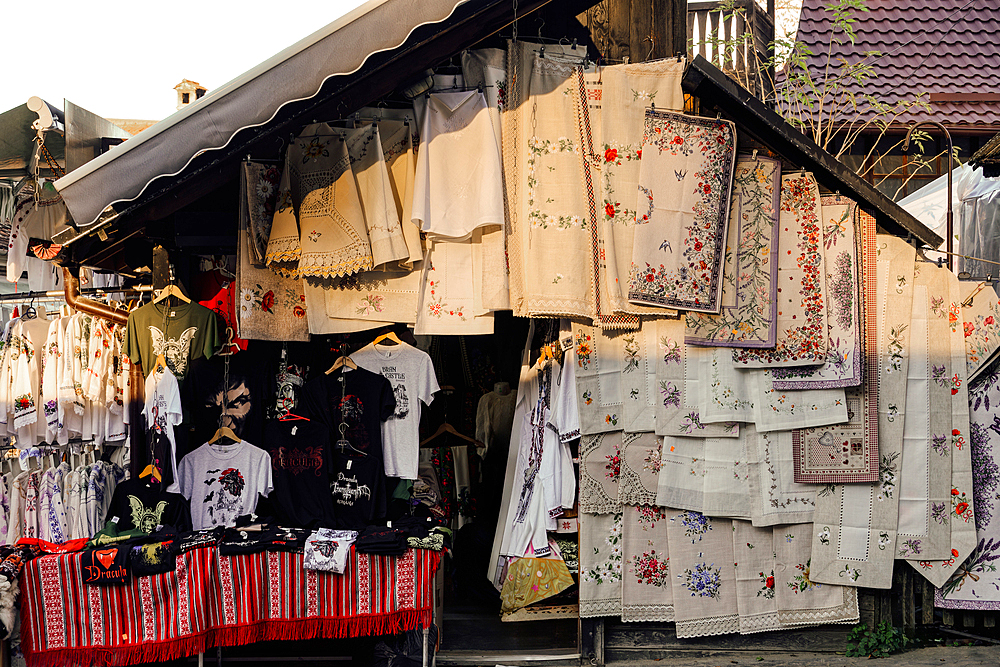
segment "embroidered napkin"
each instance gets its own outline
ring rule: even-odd
[[[758,433],[753,425],[746,425],[741,431],[748,463],[751,519],[754,526],[768,526],[780,524],[812,521],[817,487],[811,484],[802,484],[794,481],[794,466],[792,440],[792,432],[781,431]]]
[[[621,389],[623,397],[623,429],[627,432],[654,432],[657,394],[656,365],[659,353],[655,322],[647,320],[646,325],[639,330],[623,333],[619,338],[622,346],[621,359]]]
[[[621,338],[612,338],[598,328],[576,323],[572,325],[577,366],[576,370],[578,401],[580,411],[581,433],[589,434],[621,430],[624,425],[624,413],[620,370]]]
[[[370,319],[346,319],[329,317],[326,311],[327,293],[335,289],[335,284],[339,284],[337,279],[309,277],[300,280],[305,300],[306,319],[308,323],[308,330],[310,334],[333,334],[357,332],[391,325],[395,322]]]
[[[599,269],[604,289],[599,294],[606,295],[609,313],[662,314],[663,309],[629,303],[627,296],[635,229],[635,195],[638,191],[639,174],[645,110],[652,104],[663,110],[683,111],[684,99],[680,83],[686,63],[684,59],[668,60],[605,67],[601,73],[602,86],[601,133],[598,158],[601,166],[598,205],[600,225],[597,230],[604,259]]]
[[[369,271],[332,280],[331,289],[324,291],[326,315],[334,319],[354,319],[399,322],[409,324],[415,324],[422,274],[419,270]]]
[[[895,557],[910,560],[945,560],[950,557],[951,529],[946,522],[951,486],[951,463],[949,439],[951,430],[952,404],[951,342],[945,302],[949,300],[949,269],[918,261],[914,269],[913,303],[909,330],[910,342],[906,403],[909,416],[904,422],[902,450],[900,460],[899,511]]]
[[[619,482],[619,501],[626,505],[652,505],[656,503],[658,481],[661,464],[660,459],[661,439],[651,433],[642,433],[638,434],[624,433],[622,437],[622,446],[620,454],[621,468]]]
[[[681,512],[669,511],[667,525],[677,638],[735,633],[739,631],[737,596],[734,558],[731,520],[710,518],[696,512],[686,511]]]
[[[414,331],[415,335],[436,335],[457,334],[472,335],[493,333],[493,314],[482,307],[479,265],[481,261],[481,230],[476,230],[464,241],[431,240],[422,267],[422,284]]]
[[[580,547],[579,612],[581,618],[622,615],[622,578],[623,568],[622,529],[623,519],[621,513],[609,514],[594,514],[580,512]]]
[[[702,512],[709,516],[750,519],[748,472],[743,450],[743,444],[739,438],[706,438],[705,443]]]
[[[862,299],[875,295],[874,248],[875,237],[874,224],[867,235],[859,226],[856,203],[841,196],[823,196],[821,226],[824,240],[823,249],[826,270],[828,350],[825,363],[819,367],[778,368],[773,371],[774,387],[782,390],[857,386],[863,382],[864,329],[863,324],[864,311],[860,307]],[[859,245],[866,242],[871,246],[865,256],[870,264],[863,273],[859,261]]]
[[[704,470],[705,447],[705,438],[681,438],[665,435],[661,446],[660,467],[657,484],[656,505],[671,507],[701,512],[703,505],[705,468]]]
[[[754,422],[754,395],[750,388],[754,385],[752,373],[737,369],[729,348],[713,347],[698,347],[693,345],[688,347],[687,353],[692,361],[687,369],[697,380],[700,391],[696,400],[703,422],[707,424],[727,421]]]
[[[871,484],[833,484],[825,486],[817,494],[812,547],[811,579],[820,583],[854,585],[875,588],[890,588],[898,517],[898,495],[900,455],[906,409],[906,383],[910,346],[909,328],[913,297],[913,272],[915,249],[903,240],[887,235],[878,235],[877,240],[878,303],[883,304],[877,311],[878,341],[878,386],[879,480]]]
[[[729,222],[729,203],[735,158],[736,132],[733,122],[695,117],[672,112],[646,109],[635,216],[635,229],[628,290],[628,301],[645,305],[664,306],[694,311],[718,313],[721,307],[722,269]]]
[[[624,552],[621,620],[630,622],[649,621],[669,622],[674,620],[674,612],[667,529],[666,509],[647,505],[625,507],[623,513],[623,528]]]
[[[825,362],[827,347],[827,319],[826,270],[822,246],[821,219],[821,204],[817,186],[811,173],[782,175],[779,226],[779,257],[777,272],[779,290],[776,346],[770,350],[756,350],[736,349],[733,353],[734,360],[746,367],[764,367],[818,365]]]
[[[754,404],[754,420],[758,431],[786,430],[798,427],[810,427],[844,423],[848,421],[847,403],[844,389],[824,389],[777,391],[772,386],[771,369],[750,371],[754,385],[753,394],[756,398]]]
[[[812,524],[804,523],[792,525],[774,527],[772,546],[775,559],[775,587],[779,621],[783,628],[803,627],[814,625],[856,623],[859,619],[857,589],[849,585],[818,584],[811,577],[811,540]]]
[[[255,266],[252,258],[249,219],[253,215],[263,216],[268,206],[258,199],[262,190],[261,183],[268,182],[264,174],[273,168],[261,163],[244,163],[241,173],[241,188],[243,192],[241,199],[237,279],[239,306],[237,314],[237,336],[246,339],[285,341],[309,341],[309,333],[306,315],[306,304],[301,280],[281,277],[271,270]]]
[[[994,440],[998,432],[996,419],[990,411],[997,403],[994,391],[997,376],[994,371],[980,376],[976,383],[967,383],[962,374],[966,370],[963,311],[959,307],[962,288],[956,275],[949,274],[949,318],[951,349],[952,389],[952,412],[950,441],[951,475],[951,493],[947,507],[951,538],[951,551],[948,558],[940,561],[923,560],[909,563],[931,582],[959,600],[958,605],[969,604],[969,608],[978,608],[979,601],[994,600],[993,608],[1000,608],[999,577],[995,577],[988,566],[989,558],[996,555],[996,531],[990,531],[996,493],[1000,474],[990,463],[997,461]],[[953,603],[942,598],[938,589],[936,606],[951,607]],[[958,313],[953,320],[950,313]]]
[[[586,435],[581,438],[579,455],[580,461],[579,469],[580,473],[579,502],[580,511],[595,514],[605,514],[621,511],[622,503],[619,497],[619,480],[621,472],[621,456],[622,436],[620,432],[606,434]]]
[[[722,278],[722,308],[719,315],[691,312],[687,313],[685,341],[690,344],[731,347],[766,348],[775,346],[777,302],[778,218],[781,169],[779,161],[768,158],[739,156],[735,167],[729,215],[729,224]]]
[[[1000,348],[1000,301],[991,286],[980,287],[977,283],[967,283],[963,296],[962,314],[964,321],[967,367],[967,372],[970,382],[976,379],[980,373],[984,372]]]
[[[754,527],[750,522],[737,520],[732,522],[733,526],[732,538],[735,561],[736,591],[740,634],[749,634],[776,630],[781,628],[776,597],[775,556],[772,546],[772,529],[768,527]]]
[[[698,437],[738,437],[740,427],[734,422],[707,424],[702,422],[695,398],[701,381],[689,356],[693,349],[683,343],[684,322],[682,318],[678,321],[658,320],[656,324],[656,334],[659,350],[655,371],[659,393],[655,415],[655,432],[659,435]]]

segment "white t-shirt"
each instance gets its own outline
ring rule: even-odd
[[[256,509],[258,495],[268,496],[272,489],[271,460],[267,452],[244,441],[229,445],[205,444],[186,455],[179,464],[180,493],[189,500],[193,530],[209,529],[218,526],[233,526],[237,517],[251,513]]]
[[[175,375],[167,368],[162,368],[149,374],[145,381],[145,393],[144,414],[148,428],[165,435],[171,445],[171,459],[169,463],[172,471],[173,481],[165,491],[179,493],[177,457],[174,427],[182,422],[182,410],[178,383]],[[123,409],[124,416],[127,420],[128,411]]]
[[[430,355],[406,343],[396,345],[379,345],[369,344],[351,355],[351,359],[360,367],[383,376],[388,379],[393,388],[396,402],[396,411],[382,425],[384,469],[386,475],[406,479],[418,479],[419,437],[419,428],[421,404],[430,405],[434,393],[440,389]]]

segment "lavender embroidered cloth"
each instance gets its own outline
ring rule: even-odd
[[[777,269],[778,293],[777,340],[774,349],[760,350],[735,349],[732,356],[737,363],[749,368],[817,365],[825,362],[827,349],[827,317],[826,272],[821,226],[821,203],[816,183],[811,173],[782,175],[779,226],[779,256]]]
[[[846,584],[877,588],[890,588],[897,528],[899,469],[904,420],[906,415],[906,387],[910,342],[908,333],[913,296],[913,273],[915,249],[903,240],[887,235],[878,235],[877,274],[878,298],[883,307],[877,310],[878,336],[878,424],[880,460],[878,481],[872,484],[829,484],[817,493],[814,521],[812,560],[812,580],[826,584]]]
[[[635,218],[636,224],[627,299],[634,303],[713,313],[720,312],[722,291],[721,271],[729,222],[729,202],[735,158],[736,126],[729,121],[707,119],[652,109],[646,111]]]
[[[647,505],[625,507],[623,511],[623,549],[622,604],[621,619],[628,622],[651,621],[669,622],[674,620],[673,596],[671,583],[666,512],[664,508]]]
[[[828,348],[825,363],[817,368],[809,367],[779,368],[772,371],[774,388],[778,390],[846,387],[857,386],[863,382],[864,330],[864,311],[861,306],[866,296],[874,297],[874,247],[875,237],[874,220],[868,215],[872,229],[860,228],[856,203],[841,196],[823,196],[821,200],[823,248],[826,272]],[[867,261],[864,272],[859,261],[863,256]],[[860,248],[865,242],[869,246],[863,255]]]
[[[685,340],[688,344],[754,348],[767,348],[775,345],[777,301],[778,232],[777,228],[781,172],[779,161],[768,158],[740,156],[735,166],[723,271],[721,312],[717,315],[692,312],[687,313]]]

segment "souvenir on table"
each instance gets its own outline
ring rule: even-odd
[[[622,615],[623,539],[623,513],[595,514],[580,512],[579,583],[579,614],[581,618],[608,616]]]
[[[988,284],[970,284],[966,284],[961,308],[964,321],[968,377],[970,382],[976,379],[978,375],[986,370],[1000,348],[1000,302],[994,289]]]
[[[738,422],[703,423],[698,406],[697,399],[701,383],[709,380],[698,377],[692,357],[697,351],[684,343],[684,318],[680,320],[656,320],[656,328],[659,350],[655,368],[658,393],[655,416],[655,431],[658,435],[696,437],[739,437],[739,426]]]
[[[674,612],[667,530],[666,509],[651,505],[624,507],[622,517],[623,560],[621,620],[630,622],[653,621],[670,622],[674,620]]]
[[[741,436],[744,440],[749,474],[751,520],[754,526],[769,526],[778,524],[808,522],[813,519],[817,486],[794,481],[794,463],[791,431],[779,431],[758,433],[752,425],[746,425],[741,431]]]
[[[951,347],[952,414],[950,439],[951,485],[947,507],[951,551],[947,558],[938,561],[926,560],[908,562],[938,588],[936,606],[950,607],[953,603],[940,599],[943,591],[947,596],[968,583],[982,596],[984,590],[972,574],[989,579],[989,559],[997,549],[990,542],[989,527],[999,477],[994,455],[990,451],[997,420],[990,411],[991,401],[987,398],[995,385],[995,374],[990,372],[990,381],[981,375],[982,381],[970,384],[964,380],[963,374],[966,369],[963,312],[958,308],[962,287],[957,276],[948,272],[950,312],[958,313],[954,320],[949,316]],[[955,594],[955,600],[975,598],[976,594]]]
[[[659,394],[656,379],[656,367],[659,351],[655,321],[649,321],[638,331],[629,331],[621,334],[619,338],[622,346],[621,357],[621,390],[623,398],[623,430],[627,432],[652,432],[655,428],[656,401]]]
[[[655,109],[646,109],[635,216],[635,230],[628,289],[628,300],[639,304],[672,307],[692,311],[718,313],[721,307],[722,285],[722,264],[725,256],[729,219],[729,204],[735,158],[736,135],[734,122],[689,116]]]
[[[951,554],[951,527],[943,520],[950,500],[952,473],[948,439],[952,429],[952,398],[951,343],[945,303],[950,297],[948,277],[954,274],[948,269],[918,260],[914,269],[913,303],[909,331],[910,343],[906,403],[910,416],[904,423],[901,454],[896,559],[917,560],[946,560]]]
[[[587,226],[589,205],[580,161],[584,159],[578,113],[579,81],[577,68],[584,53],[569,47],[562,48],[546,45],[544,57],[537,57],[533,46],[524,42],[510,42],[507,61],[509,102],[504,109],[504,167],[509,205],[510,233],[508,240],[511,304],[516,316],[563,316],[593,319],[595,307],[593,270],[579,259],[592,256],[592,238]]]
[[[622,503],[628,505],[652,505],[656,503],[657,490],[660,467],[660,457],[661,439],[650,432],[636,434],[623,432],[619,459],[620,463],[619,486],[619,498]]]
[[[683,59],[665,59],[651,62],[609,66],[601,70],[599,78],[601,83],[600,141],[597,145],[597,159],[600,165],[599,197],[597,201],[599,224],[593,231],[598,243],[599,277],[601,304],[601,323],[604,328],[637,328],[636,314],[662,315],[671,311],[660,307],[644,306],[628,302],[628,294],[631,264],[636,227],[635,194],[638,190],[645,111],[652,103],[662,110],[682,111],[685,104],[680,82],[686,63]]]
[[[682,638],[734,633],[739,631],[735,567],[729,564],[734,562],[732,520],[708,518],[699,512],[667,510],[667,527],[670,550],[670,565],[677,637]]]
[[[781,170],[779,160],[761,157],[739,156],[735,167],[723,272],[721,312],[717,315],[692,312],[687,313],[685,340],[688,344],[730,347],[772,347],[775,343],[777,306],[778,218]]]
[[[869,215],[859,216],[856,203],[841,196],[823,196],[821,200],[823,250],[826,272],[828,349],[825,363],[817,368],[778,368],[773,371],[775,389],[803,389],[845,387],[856,386],[863,383],[864,344],[866,313],[874,311],[875,281],[875,232],[874,219]]]
[[[351,168],[351,162],[346,139],[323,122],[308,127],[288,146],[265,259],[268,266],[283,275],[293,277],[307,276],[330,278],[373,269],[372,253],[357,187]]]
[[[734,349],[733,359],[746,368],[819,365],[825,362],[827,349],[827,315],[826,270],[823,248],[821,204],[818,188],[812,174],[804,172],[782,175],[779,224],[779,259],[777,265],[778,296],[777,339],[774,349]]]
[[[612,338],[597,328],[574,322],[572,326],[575,355],[577,386],[577,401],[580,411],[581,433],[585,435],[623,430],[624,425],[624,399],[622,393],[620,356],[622,352],[621,337]]]
[[[906,387],[911,340],[909,330],[913,299],[914,248],[903,240],[887,235],[878,235],[877,240],[878,303],[884,305],[877,310],[879,475],[874,484],[829,484],[817,491],[812,551],[811,580],[826,584],[841,584],[890,589],[897,529],[900,458],[906,412]]]
[[[245,162],[241,171],[240,227],[238,232],[237,293],[237,334],[242,338],[248,339],[286,341],[307,341],[309,337],[305,298],[301,280],[281,277],[269,269],[257,267],[264,261],[255,259],[252,249],[260,240],[261,230],[269,230],[277,193],[277,168],[259,163]]]

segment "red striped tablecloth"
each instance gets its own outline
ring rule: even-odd
[[[367,636],[402,632],[431,622],[433,579],[441,554],[426,550],[411,550],[399,558],[352,552],[345,574],[340,575],[304,570],[302,554],[271,552],[223,557],[215,547],[204,547],[179,555],[174,572],[132,579],[127,585],[91,586],[83,583],[80,553],[39,557],[27,563],[21,572],[22,647],[30,667],[47,667],[78,662],[99,665],[123,665],[169,660],[195,654],[212,647],[240,645],[260,641]]]

